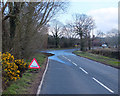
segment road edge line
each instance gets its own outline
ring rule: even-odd
[[[40,84],[37,91],[37,95],[35,96],[39,96],[43,82],[44,78],[48,68],[49,59],[48,59],[46,67],[42,77],[42,81],[41,79]]]

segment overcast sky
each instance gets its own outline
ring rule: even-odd
[[[118,28],[118,4],[119,0],[69,0],[70,2],[69,7],[66,13],[59,16],[58,19],[65,24],[67,22],[72,20],[72,14],[77,13],[84,14],[88,14],[86,15],[92,16],[95,21],[97,27],[95,31],[94,30],[94,34],[96,34],[96,30],[100,30],[105,33],[112,29],[113,28]]]

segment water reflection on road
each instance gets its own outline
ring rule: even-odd
[[[50,50],[42,51],[43,52],[55,54],[54,55],[47,58],[53,60],[66,64],[71,65],[70,63],[66,62],[60,58],[64,55],[71,55],[75,56],[75,55],[71,53],[76,50],[78,49],[66,49],[64,50]]]

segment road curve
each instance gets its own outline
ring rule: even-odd
[[[40,93],[38,94],[118,94],[118,69],[102,64],[85,58],[77,56],[71,53],[76,49],[67,49],[65,50],[58,50],[46,51],[46,52],[55,54],[55,55],[48,58],[49,60],[48,68],[43,81],[42,85],[40,89]]]

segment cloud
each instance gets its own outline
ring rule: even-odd
[[[113,28],[118,28],[118,8],[110,7],[112,8],[103,8],[89,11],[87,14],[90,16],[92,16],[96,23],[97,29],[102,31],[105,32],[106,32],[112,29]]]

